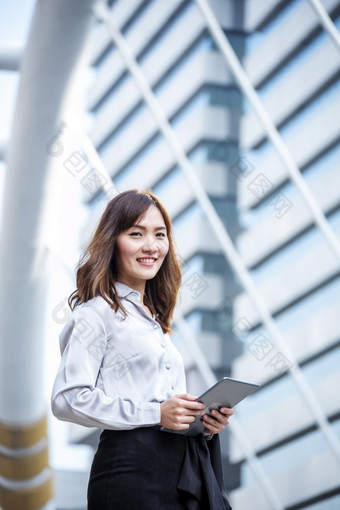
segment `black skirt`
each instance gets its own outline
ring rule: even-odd
[[[88,488],[88,510],[227,510],[231,508],[224,492],[219,440],[217,435],[207,442],[202,435],[193,438],[161,431],[159,426],[138,428],[127,431],[118,431],[104,430],[101,435],[99,445],[93,461]]]

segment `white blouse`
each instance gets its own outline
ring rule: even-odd
[[[159,424],[161,418],[160,411],[160,403],[176,394],[186,393],[186,384],[183,362],[180,354],[171,341],[168,334],[164,334],[158,322],[147,314],[141,305],[139,293],[123,284],[116,283],[117,292],[127,313],[127,318],[120,310],[116,313],[102,297],[96,297],[76,307],[60,335],[60,344],[62,357],[55,381],[52,394],[52,411],[57,418],[87,426],[108,429],[132,429],[138,427]]]

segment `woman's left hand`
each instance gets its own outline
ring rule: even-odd
[[[202,422],[205,427],[204,433],[215,434],[220,432],[225,429],[225,428],[229,423],[229,419],[233,413],[233,409],[224,407],[219,410],[211,410],[209,417],[206,413],[202,418]]]

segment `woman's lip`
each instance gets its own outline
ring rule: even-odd
[[[138,262],[144,264],[149,264],[147,265],[155,263],[157,260],[158,259],[149,258],[151,259],[146,258],[144,259],[141,258],[137,259]]]

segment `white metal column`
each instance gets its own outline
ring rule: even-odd
[[[243,286],[248,293],[263,323],[281,351],[292,363],[290,371],[301,393],[314,416],[317,423],[322,431],[339,463],[340,463],[340,444],[325,415],[319,403],[305,379],[297,363],[282,334],[276,324],[241,258],[235,248],[230,237],[197,176],[165,114],[132,53],[125,39],[109,17],[110,12],[105,3],[100,2],[95,5],[95,14],[106,26],[114,42],[119,50],[145,101],[148,105],[177,161],[188,179],[195,195],[206,215],[215,233],[221,244],[224,253]],[[340,261],[340,248],[336,239],[332,246]],[[330,232],[332,240],[334,235],[326,221],[326,231]],[[281,137],[277,136],[282,147]],[[293,168],[297,168],[292,160]],[[315,211],[319,212],[318,204]]]
[[[82,61],[84,45],[94,18],[91,8],[95,0],[45,0],[36,2],[27,43],[23,57],[12,131],[7,153],[7,165],[4,191],[0,255],[0,506],[5,510],[24,508],[34,510],[45,508],[53,498],[53,473],[49,466],[47,436],[46,405],[43,381],[45,340],[44,336],[45,294],[48,272],[47,262],[48,256],[42,244],[42,228],[48,191],[53,192],[49,185],[49,157],[45,148],[46,136],[52,133],[60,119],[60,112],[75,84],[74,75]],[[16,60],[14,56],[6,62],[14,66]]]

